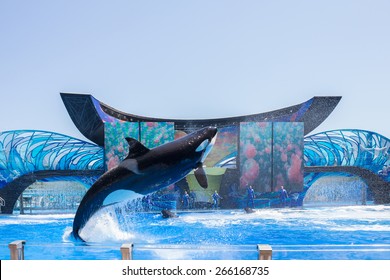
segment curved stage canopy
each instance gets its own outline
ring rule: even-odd
[[[109,106],[98,100],[89,94],[61,93],[61,97],[70,116],[75,125],[86,138],[99,145],[104,147],[104,123],[118,120],[132,122],[173,122],[176,130],[181,130],[186,132],[190,132],[206,126],[214,126],[221,128],[226,126],[237,125],[241,122],[304,122],[304,134],[306,135],[312,131],[325,120],[338,104],[341,98],[340,96],[334,96],[314,97],[306,102],[281,109],[263,113],[234,117],[214,119],[185,120],[179,119],[165,119],[140,116],[124,113]]]

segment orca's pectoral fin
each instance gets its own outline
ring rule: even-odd
[[[201,164],[194,170],[195,178],[196,178],[198,182],[201,187],[206,189],[208,186],[207,177],[202,165]]]

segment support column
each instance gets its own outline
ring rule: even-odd
[[[132,260],[133,250],[133,244],[123,244],[120,249],[122,257],[122,260]]]
[[[261,244],[257,245],[258,249],[258,260],[272,260],[272,247],[269,245],[264,244]]]
[[[25,240],[18,240],[10,243],[8,246],[10,250],[11,261],[12,260],[24,260],[24,246],[26,242]]]

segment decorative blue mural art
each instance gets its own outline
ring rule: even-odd
[[[304,197],[305,203],[315,201],[325,202],[330,201],[340,202],[351,201],[356,201],[357,204],[366,204],[366,201],[373,200],[375,204],[388,203],[389,199],[390,174],[389,163],[390,156],[389,151],[390,143],[389,139],[379,134],[370,131],[360,130],[349,130],[346,129],[329,131],[305,137],[304,141],[305,181],[306,186],[304,191],[300,197]]]
[[[390,147],[390,140],[382,135],[373,132],[362,130],[334,130],[320,133],[310,136],[304,137],[304,160],[305,166],[356,166],[361,167],[388,178],[390,159],[389,149]]]
[[[0,133],[0,189],[20,176],[33,172],[49,170],[103,170],[103,149],[97,145],[64,135],[56,133],[44,131],[26,130],[19,130],[15,131],[8,131]]]

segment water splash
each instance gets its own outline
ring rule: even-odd
[[[132,240],[135,239],[134,233],[126,231],[122,231],[119,226],[119,222],[115,214],[110,211],[110,209],[104,208],[97,213],[90,219],[82,230],[81,229],[80,235],[83,239],[89,242],[95,242],[102,243],[122,241]]]
[[[365,205],[367,202],[367,186],[360,178],[353,176],[349,177],[343,176],[325,176],[318,179],[308,190],[305,196],[303,204],[306,206],[309,205],[336,205]]]
[[[244,244],[248,242],[271,242],[280,243],[283,237],[292,239],[286,242],[306,243],[306,239],[313,240],[309,242],[320,242],[319,238],[323,238],[324,234],[335,232],[381,231],[386,233],[390,240],[390,206],[376,205],[374,206],[356,206],[301,208],[267,209],[257,209],[253,214],[248,214],[241,210],[225,210],[194,212],[178,212],[178,218],[172,219],[163,219],[159,212],[130,212],[123,208],[119,212],[117,207],[106,207],[93,216],[81,232],[82,238],[89,242],[105,243],[120,242],[151,244]],[[308,231],[312,232],[307,236],[299,233]]]

